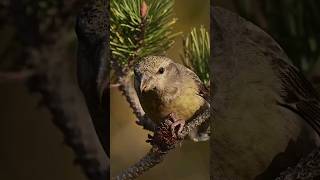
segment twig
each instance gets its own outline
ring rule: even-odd
[[[163,152],[160,150],[156,148],[151,148],[151,149],[146,156],[145,156],[137,163],[131,167],[130,167],[117,176],[111,179],[114,180],[125,180],[134,179],[140,176],[145,172],[161,162],[164,158],[164,157],[167,152]]]
[[[155,127],[155,123],[145,116],[145,113],[142,108],[138,98],[135,90],[127,75],[126,77],[122,78],[120,78],[120,84],[119,88],[122,92],[133,111],[135,115],[136,115],[138,119],[137,124],[143,126],[143,128],[152,131],[154,131]]]
[[[134,113],[138,119],[137,124],[143,126],[143,128],[152,131],[154,131],[155,127],[155,123],[145,116],[145,113],[140,103],[135,90],[133,86],[130,77],[131,79],[131,74],[127,71],[126,71],[122,68],[120,66],[115,60],[111,60],[111,65],[114,70],[115,70],[117,78],[117,81],[119,85],[119,89],[126,98],[126,99]]]
[[[142,119],[143,118],[145,114],[139,102],[139,100],[136,93],[131,81],[130,82],[129,76],[119,77],[119,85],[120,83],[119,89],[123,94],[128,102],[134,113],[137,117],[138,119]]]
[[[188,134],[192,129],[194,129],[199,126],[204,122],[209,119],[210,115],[210,109],[206,109],[203,113],[199,115],[190,122],[184,126],[184,127],[180,135],[181,140],[179,140],[173,141],[173,144],[168,143],[163,146],[162,142],[156,142],[146,156],[145,156],[138,162],[132,166],[128,168],[121,173],[115,177],[111,178],[114,180],[125,180],[134,179],[140,176],[145,172],[158,164],[163,160],[165,156],[169,151],[177,146]],[[157,135],[158,130],[164,130],[161,128],[163,128],[171,134],[170,131],[169,127],[167,123],[166,123],[159,125],[162,127],[158,127],[153,138]],[[163,122],[167,122],[171,120],[167,119]]]
[[[27,84],[31,92],[37,92],[41,94],[43,99],[42,103],[48,108],[52,115],[54,124],[63,132],[65,143],[72,148],[76,155],[76,162],[80,164],[88,177],[93,180],[105,180],[108,176],[108,159],[99,142],[88,114],[84,103],[80,97],[82,97],[69,71],[70,61],[67,61],[62,55],[64,54],[62,49],[61,49],[66,42],[60,41],[53,45],[44,46],[33,53],[32,59],[42,63],[33,64],[38,73],[33,75],[29,80]],[[61,39],[65,39],[61,34]]]
[[[145,31],[147,23],[148,7],[145,1],[143,1],[141,5],[141,10],[140,14],[141,18],[141,22],[139,28],[142,30],[136,36],[137,46],[134,50],[132,55],[128,58],[127,62],[128,61],[127,65],[123,66],[120,65],[116,59],[111,59],[111,66],[114,70],[116,72],[117,80],[117,85],[119,89],[126,98],[127,101],[138,119],[136,123],[141,126],[145,129],[152,131],[154,131],[155,127],[155,123],[145,116],[145,113],[143,109],[140,104],[139,100],[136,93],[131,81],[131,70],[133,66],[138,59],[137,54],[143,46],[144,45]]]

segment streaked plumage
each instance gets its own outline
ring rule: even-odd
[[[141,104],[147,116],[153,120],[157,124],[171,113],[174,113],[177,118],[187,122],[202,109],[208,105],[208,104],[205,98],[208,95],[207,90],[196,74],[189,69],[180,64],[174,62],[168,58],[160,56],[149,56],[142,59],[136,66],[134,71],[135,73],[135,87]],[[191,135],[191,139],[197,140],[193,135]]]

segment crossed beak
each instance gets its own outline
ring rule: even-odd
[[[144,75],[141,79],[140,84],[140,92],[143,93],[144,93],[152,89],[152,78],[145,76]]]

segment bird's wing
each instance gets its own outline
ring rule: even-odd
[[[198,81],[195,82],[197,83],[199,90],[198,88],[199,94],[199,95],[204,98],[207,102],[209,102],[210,96],[209,90],[205,85],[199,78]]]
[[[273,63],[276,65],[275,68],[277,71],[281,81],[282,86],[281,89],[281,95],[284,102],[280,103],[281,105],[286,107],[292,110],[298,114],[310,124],[317,132],[320,136],[320,99],[318,94],[311,84],[302,74],[299,70],[292,65],[281,59],[275,59]]]
[[[187,71],[186,71],[188,75],[191,75],[189,76],[193,78],[196,83],[198,87],[198,94],[202,97],[208,102],[209,102],[210,96],[209,90],[205,85],[193,71],[185,67],[183,67],[187,69]]]

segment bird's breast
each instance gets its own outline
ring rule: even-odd
[[[150,118],[157,123],[158,123],[165,118],[171,113],[174,113],[175,115],[178,119],[187,121],[190,120],[197,110],[198,110],[205,104],[205,100],[200,96],[197,94],[193,88],[186,88],[174,98],[169,101],[162,100],[165,98],[161,98],[153,97],[151,94],[141,97],[141,104],[148,117]]]

